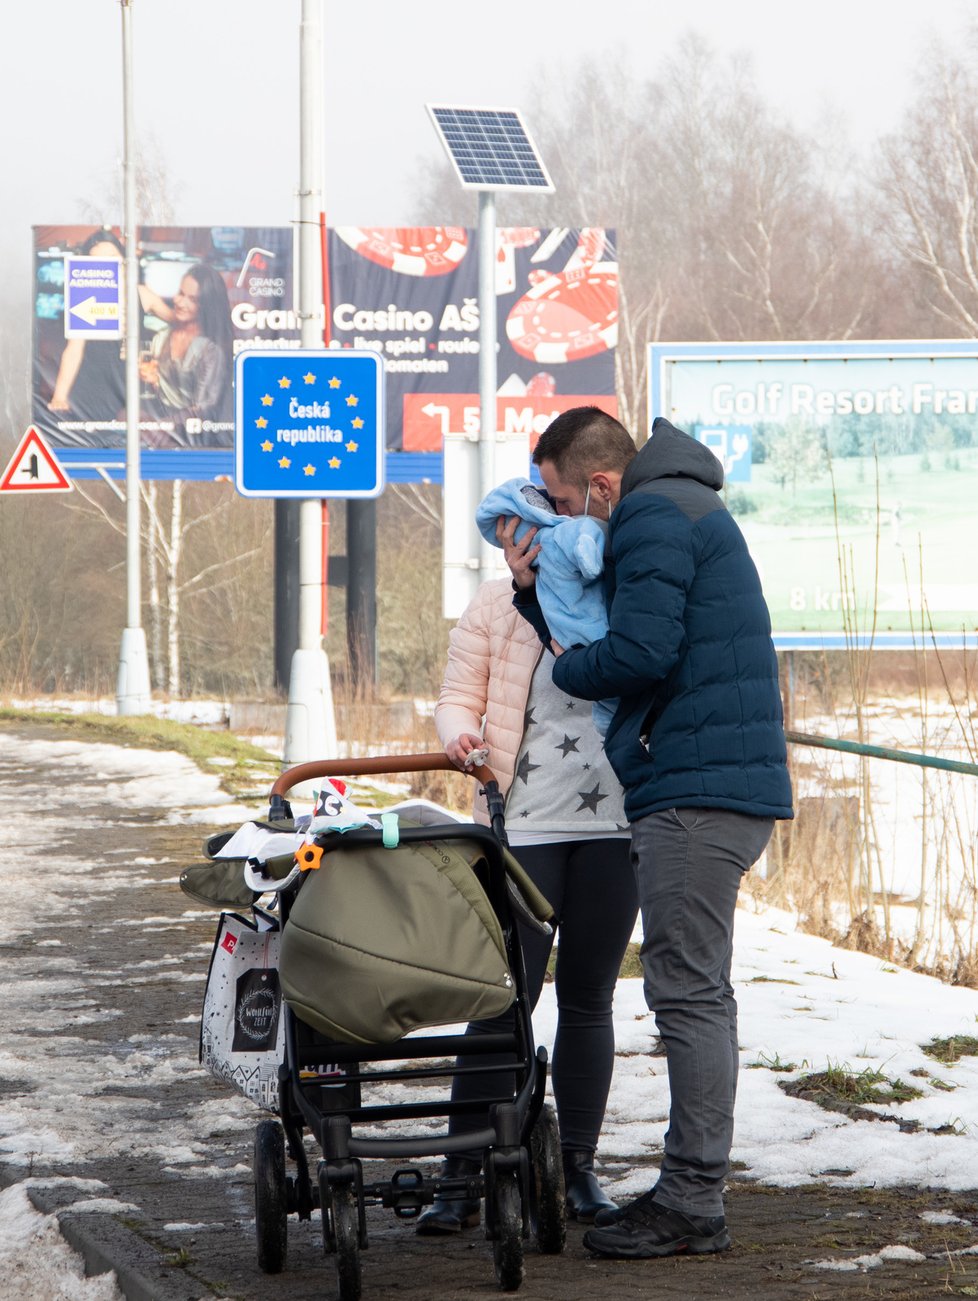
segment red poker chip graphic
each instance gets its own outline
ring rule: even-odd
[[[465,228],[449,227],[409,228],[378,228],[336,227],[335,232],[341,240],[363,257],[381,266],[399,273],[419,277],[427,277],[447,274],[456,268],[467,252],[468,236]]]
[[[546,276],[534,285],[511,310],[506,325],[507,336],[514,350],[524,357],[546,364],[553,364],[584,359],[614,347],[617,340],[617,296],[618,272],[616,263],[601,263]]]

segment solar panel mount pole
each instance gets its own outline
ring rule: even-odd
[[[126,512],[127,617],[122,636],[116,695],[117,712],[121,717],[149,713],[151,699],[146,639],[141,620],[139,373],[138,369],[140,322],[138,275],[133,110],[132,0],[120,0],[122,24],[123,66],[123,193],[124,208],[125,266]]]
[[[478,261],[480,430],[478,448],[478,474],[471,473],[466,459],[451,455],[452,471],[467,496],[476,485],[480,501],[496,484],[496,449],[499,438],[497,392],[497,336],[495,192],[499,190],[550,193],[555,189],[517,110],[510,108],[472,107],[430,103],[425,106],[462,187],[479,191]],[[477,569],[480,583],[498,574],[499,549],[479,538]],[[452,559],[452,592],[458,592],[459,557]],[[467,571],[477,563],[470,553],[461,561]],[[446,502],[449,490],[448,475],[449,459],[446,450]],[[449,562],[446,549],[446,577]]]
[[[496,254],[495,194],[492,189],[479,190],[478,261],[479,311],[479,380],[480,402],[479,469],[479,498],[480,502],[495,486],[495,451],[497,436],[497,387],[495,270]],[[479,569],[479,582],[485,582],[497,577],[498,549],[480,536]]]
[[[322,585],[324,580],[321,535],[321,499],[312,497],[301,502],[299,525],[299,639],[291,662],[283,763],[288,766],[317,759],[337,757],[337,743],[329,664],[321,638]],[[322,348],[322,319],[324,307],[321,257],[320,214],[323,210],[323,127],[324,123],[323,0],[302,0],[300,27],[300,140],[298,310],[302,348]]]

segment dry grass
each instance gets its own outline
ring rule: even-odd
[[[909,779],[912,770],[882,758],[850,756],[795,744],[789,748],[797,815],[792,823],[779,824],[766,858],[766,875],[752,872],[746,887],[753,896],[796,913],[803,928],[839,945],[872,954],[956,984],[978,986],[978,851],[975,837],[975,777],[918,767],[912,781],[901,780],[899,803],[893,795],[895,770]],[[978,656],[921,650],[907,652],[849,652],[845,674],[829,655],[800,655],[792,662],[790,699],[786,690],[788,729],[860,740],[916,753],[975,760],[975,720],[978,719]],[[902,894],[894,893],[893,855],[897,853]],[[881,799],[881,790],[890,789],[889,799]]]
[[[444,753],[429,712],[418,709],[414,700],[394,698],[380,691],[365,690],[349,694],[341,685],[333,692],[338,722],[338,739],[352,749],[368,755]],[[403,779],[411,796],[430,800],[455,813],[470,814],[473,796],[473,779],[454,771],[432,770],[406,774]]]

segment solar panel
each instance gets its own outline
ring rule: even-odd
[[[442,106],[428,104],[427,108],[464,188],[484,190],[533,190],[552,193],[554,187],[517,110]]]

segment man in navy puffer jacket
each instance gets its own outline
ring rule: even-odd
[[[743,536],[720,496],[723,466],[707,448],[660,417],[639,452],[624,427],[596,407],[565,411],[540,437],[533,458],[560,514],[609,513],[606,573],[609,625],[607,636],[586,646],[563,648],[552,642],[535,600],[532,566],[538,552],[531,533],[515,543],[513,523],[500,524],[500,535],[514,578],[515,602],[555,652],[554,681],[566,693],[590,700],[621,697],[604,745],[623,787],[642,908],[645,993],[666,1052],[671,1102],[664,1154],[656,1187],[619,1210],[602,1213],[583,1241],[596,1254],[628,1258],[719,1251],[730,1245],[721,1198],[729,1165],[738,1064],[737,1011],[730,979],[735,908],[740,879],[765,849],[776,820],[792,817],[778,670],[766,602]]]

